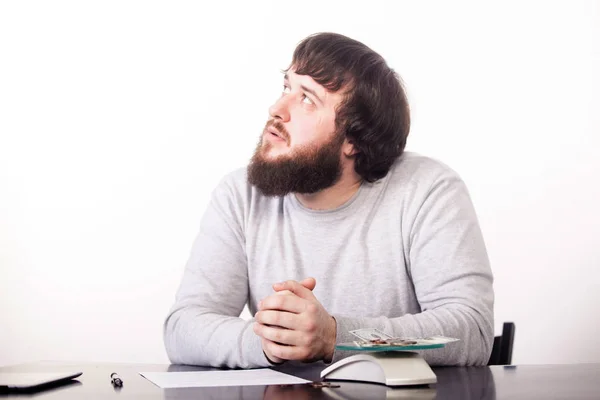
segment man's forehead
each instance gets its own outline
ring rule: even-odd
[[[284,78],[293,85],[303,86],[313,91],[318,95],[321,100],[326,101],[330,98],[336,98],[337,93],[330,91],[316,81],[308,75],[304,75],[296,74],[293,68],[291,68],[285,72]]]
[[[283,77],[292,83],[295,83],[309,87],[317,92],[319,95],[324,95],[330,92],[327,89],[317,82],[311,77],[308,75],[300,75],[295,73],[293,69],[289,69]]]

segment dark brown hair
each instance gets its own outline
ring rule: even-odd
[[[404,151],[410,127],[410,115],[406,95],[398,74],[391,69],[380,55],[362,43],[342,35],[334,33],[318,33],[305,38],[295,49],[290,67],[296,74],[307,75],[331,92],[344,91],[344,97],[336,112],[336,128],[344,134],[357,150],[355,157],[355,170],[365,181],[372,182],[385,177],[394,162]]]

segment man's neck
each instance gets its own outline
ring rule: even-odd
[[[346,168],[338,182],[334,185],[328,188],[313,194],[304,194],[296,193],[295,195],[302,205],[310,209],[317,210],[328,210],[337,208],[349,201],[361,186],[362,180],[360,176],[355,172],[353,168]]]

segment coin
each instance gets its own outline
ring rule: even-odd
[[[314,388],[321,388],[325,387],[332,388],[339,388],[340,386],[341,385],[331,383],[329,382],[312,382],[307,384],[311,386]]]

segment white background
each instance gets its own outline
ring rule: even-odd
[[[413,113],[408,149],[443,160],[460,173],[467,183],[480,218],[495,276],[497,334],[503,321],[512,320],[517,326],[513,362],[521,364],[600,362],[600,176],[600,2],[571,0],[559,2],[379,2],[233,2],[78,1],[0,2],[0,365],[41,360],[167,362],[162,340],[162,323],[172,302],[201,217],[213,188],[224,174],[247,163],[267,117],[268,106],[281,94],[281,69],[287,67],[296,44],[308,34],[332,30],[356,38],[381,53],[405,80]]]

